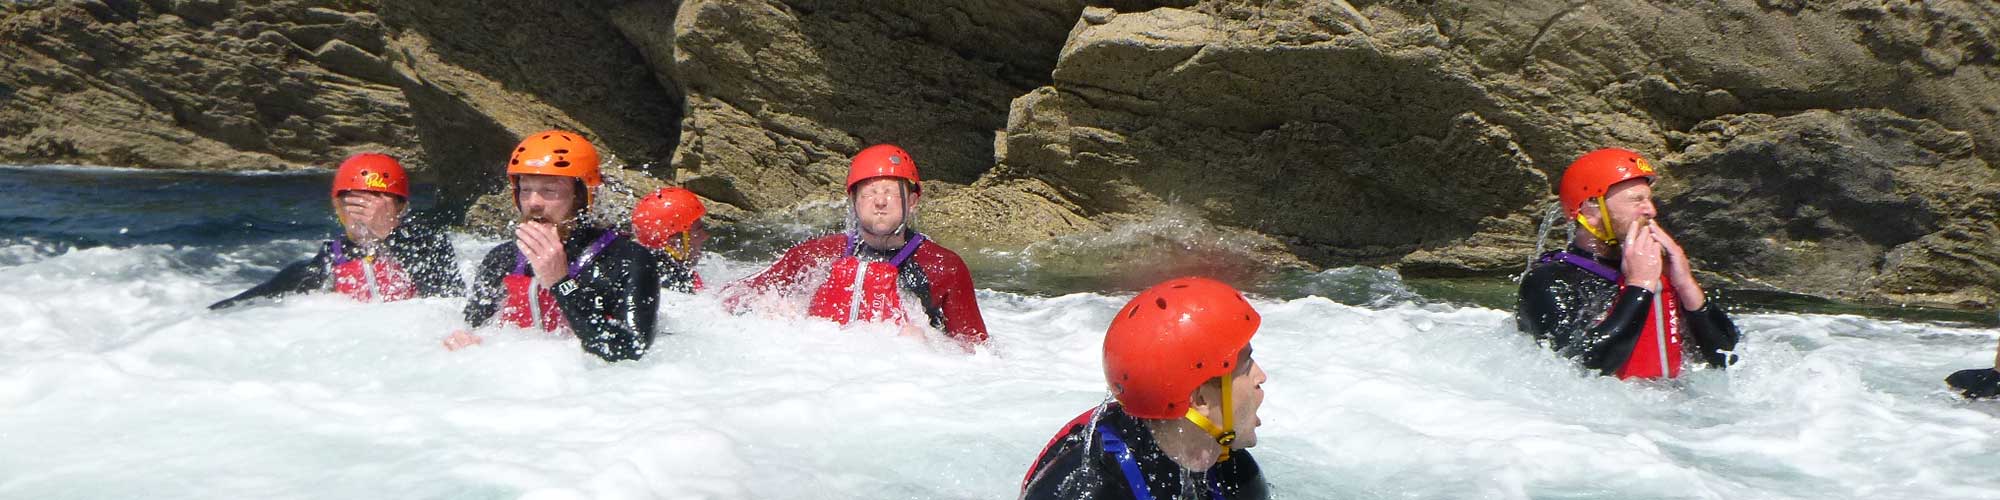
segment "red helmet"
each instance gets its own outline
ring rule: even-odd
[[[334,177],[330,196],[337,198],[342,192],[351,190],[370,191],[392,194],[407,200],[409,196],[409,183],[407,174],[403,168],[394,158],[378,153],[360,153],[347,158],[338,167]]]
[[[634,207],[632,221],[637,241],[643,245],[657,250],[666,248],[670,236],[690,231],[705,213],[705,206],[694,193],[681,187],[665,187],[643,198]]]
[[[600,164],[601,158],[593,145],[577,134],[560,130],[549,130],[528,135],[511,154],[506,170],[510,184],[517,183],[519,175],[543,175],[569,177],[579,180],[585,188],[582,194],[585,206],[591,205],[593,192],[601,183]],[[515,201],[518,207],[518,190]]]
[[[1110,326],[1104,344],[1104,372],[1114,396],[1132,416],[1153,419],[1180,419],[1189,413],[1192,393],[1207,381],[1234,372],[1239,355],[1261,324],[1261,317],[1235,288],[1210,278],[1185,277],[1162,282],[1142,292],[1117,313]]]
[[[921,189],[917,166],[909,154],[899,147],[889,144],[879,144],[864,149],[853,157],[845,187],[847,191],[852,192],[856,185],[864,180],[879,177],[893,177],[903,179],[911,183],[913,191],[920,193]]]
[[[1559,187],[1559,197],[1566,215],[1573,216],[1578,214],[1583,203],[1591,199],[1604,196],[1612,186],[1620,182],[1637,178],[1646,178],[1649,182],[1657,180],[1658,175],[1650,163],[1634,151],[1617,148],[1604,148],[1587,153],[1571,163],[1565,171]]]

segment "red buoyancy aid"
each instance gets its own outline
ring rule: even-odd
[[[887,261],[862,262],[857,255],[859,242],[854,234],[847,235],[846,255],[835,261],[831,268],[827,281],[820,286],[813,296],[808,309],[808,315],[832,320],[843,325],[856,321],[892,321],[901,325],[908,321],[899,292],[899,267],[927,240],[922,234],[913,232],[912,237],[894,257]]]
[[[566,331],[567,323],[552,292],[535,281],[533,277],[526,274],[528,264],[525,256],[517,250],[517,263],[513,272],[501,279],[507,294],[497,315],[502,321],[523,328],[538,328],[550,332]],[[616,231],[607,231],[582,253],[569,266],[569,276],[574,276],[592,261],[607,246],[617,237]],[[532,294],[534,301],[528,299]]]
[[[1681,372],[1683,351],[1679,303],[1670,282],[1662,280],[1660,290],[1652,304],[1652,310],[1648,313],[1642,332],[1627,361],[1617,372],[1619,379],[1642,378],[1677,378]]]
[[[1678,301],[1670,282],[1662,279],[1661,288],[1648,313],[1641,334],[1627,360],[1615,373],[1620,379],[1678,377],[1681,371],[1683,354],[1683,341],[1681,316]],[[1626,286],[1626,281],[1619,271],[1610,268],[1588,257],[1563,251],[1546,254],[1541,260],[1545,262],[1560,260],[1581,268],[1599,277]]]
[[[330,242],[331,272],[334,291],[364,302],[378,301],[385,302],[414,298],[417,291],[412,278],[399,263],[390,258],[377,259],[372,255],[359,259],[347,259],[342,243],[336,240]]]

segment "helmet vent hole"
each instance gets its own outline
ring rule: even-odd
[[[518,147],[517,149],[517,153],[521,152],[525,152],[526,148],[524,147]]]
[[[1184,284],[1178,284],[1173,286],[1170,288],[1178,289],[1187,288],[1188,285]]]
[[[541,138],[545,140],[549,139],[552,136],[550,135],[545,135],[541,137]]]
[[[566,149],[557,149],[552,151],[555,153],[560,155],[563,154],[567,154],[569,151]]]
[[[1157,298],[1155,302],[1158,307],[1163,310],[1167,308],[1167,302],[1162,298]]]
[[[1230,368],[1231,366],[1231,362],[1229,361],[1224,361],[1222,366],[1225,368]]]
[[[1129,307],[1126,312],[1126,317],[1129,319],[1135,317],[1137,311],[1137,307]]]
[[[1204,363],[1198,361],[1195,365],[1195,369],[1200,369],[1204,368]]]
[[[516,158],[510,161],[510,164],[517,165],[521,162],[518,160],[520,159]]]
[[[553,166],[560,168],[565,168],[570,166],[570,162],[566,161],[556,161]]]

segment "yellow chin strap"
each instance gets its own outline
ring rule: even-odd
[[[1217,462],[1227,461],[1230,456],[1230,451],[1236,436],[1233,425],[1233,408],[1232,404],[1233,373],[1222,375],[1221,396],[1222,425],[1218,426],[1191,407],[1187,412],[1185,418],[1207,432],[1222,448]]]
[[[678,248],[672,240],[666,242],[663,248],[671,257],[680,262],[688,262],[690,257],[693,253],[691,238],[689,232],[681,232],[675,234],[680,244]]]
[[[1619,242],[1613,229],[1604,196],[1593,197],[1599,209],[1600,219],[1604,222],[1601,227],[1590,224],[1580,210],[1575,216],[1577,224],[1605,244],[1611,246],[1618,246]]]

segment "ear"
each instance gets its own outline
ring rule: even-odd
[[[1583,202],[1579,207],[1580,215],[1584,217],[1586,221],[1593,225],[1601,225],[1605,222],[1600,219],[1601,210],[1597,198],[1592,198]]]

